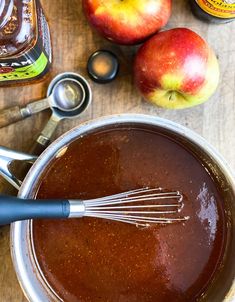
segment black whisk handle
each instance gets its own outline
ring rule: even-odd
[[[0,196],[0,225],[5,225],[16,221],[29,219],[42,218],[68,218],[70,211],[70,206],[68,200],[49,200],[21,199],[16,197],[10,196]]]

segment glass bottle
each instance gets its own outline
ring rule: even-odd
[[[235,0],[190,0],[190,3],[192,11],[196,17],[205,21],[213,23],[226,23],[235,20]]]
[[[51,64],[51,46],[50,35],[48,25],[41,6],[39,0],[0,0],[0,85],[9,84],[13,84],[21,82],[27,82],[31,80],[35,80],[47,73]]]

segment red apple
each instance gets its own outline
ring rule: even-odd
[[[138,51],[135,59],[134,68],[134,73],[135,83],[144,97],[148,100],[159,106],[172,109],[177,109],[190,107],[204,102],[215,92],[219,79],[219,68],[217,59],[213,51],[203,39],[196,33],[186,28],[175,28],[155,35],[142,45]]]
[[[125,45],[136,44],[142,42],[155,33],[166,24],[170,16],[171,10],[171,0],[83,0],[83,10],[90,24],[102,35],[106,38],[116,43]]]

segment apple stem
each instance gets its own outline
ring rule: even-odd
[[[175,98],[175,92],[174,91],[170,91],[169,94],[169,101],[173,101]]]

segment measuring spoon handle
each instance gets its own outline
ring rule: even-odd
[[[50,144],[51,140],[52,137],[60,121],[60,120],[64,119],[62,117],[58,117],[57,115],[53,113],[42,131],[37,138],[30,150],[30,154],[37,155],[41,154],[48,146]]]
[[[14,106],[0,111],[0,128],[4,127],[24,119],[32,115],[42,111],[48,108],[49,108],[49,98],[44,98],[44,99],[29,103],[24,107]]]
[[[21,108],[19,106],[16,106],[0,111],[0,128],[7,126],[20,120],[24,119],[24,118],[21,112]]]

